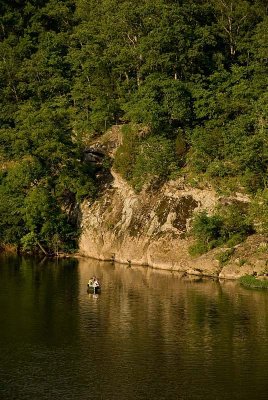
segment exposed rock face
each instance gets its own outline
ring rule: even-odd
[[[218,200],[216,193],[212,190],[205,190],[188,188],[179,182],[168,182],[158,193],[145,191],[138,195],[133,190],[121,177],[113,172],[114,180],[113,185],[103,193],[102,197],[92,204],[84,203],[82,207],[82,233],[80,243],[80,253],[85,256],[89,256],[101,260],[114,260],[120,262],[147,265],[158,268],[181,271],[197,275],[219,276],[223,278],[235,278],[252,270],[252,266],[242,261],[234,262],[222,267],[216,257],[224,249],[216,249],[204,255],[194,258],[190,257],[188,251],[189,246],[192,242],[190,238],[186,237],[191,219],[194,213],[204,209],[212,212]],[[259,269],[264,269],[265,259]]]
[[[255,275],[260,277],[264,277],[268,275],[268,238],[263,235],[252,235],[243,243],[235,246],[235,250],[233,255],[228,264],[224,265],[219,275],[219,278],[230,279],[235,279],[248,274],[251,275]]]
[[[80,242],[80,254],[101,260],[114,260],[118,262],[153,266],[151,267],[180,271],[195,275],[205,275],[233,279],[247,273],[265,273],[268,263],[267,259],[268,251],[258,252],[259,243],[268,243],[267,238],[255,235],[243,244],[235,248],[228,262],[223,267],[217,259],[219,255],[228,249],[215,249],[204,255],[194,258],[189,255],[188,249],[193,240],[187,235],[193,214],[202,210],[212,213],[218,203],[223,204],[228,204],[235,201],[247,203],[249,198],[238,193],[231,198],[219,198],[214,190],[193,188],[184,184],[183,179],[166,183],[158,192],[147,189],[138,194],[116,173],[112,171],[113,182],[103,193],[99,199],[92,203],[84,202],[81,208],[82,214],[82,232]],[[106,138],[108,145],[107,154],[112,157],[121,138],[119,130],[113,129]]]

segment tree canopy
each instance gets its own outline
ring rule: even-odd
[[[92,138],[102,134],[114,124],[147,126],[147,137],[138,138],[127,133],[114,164],[137,190],[144,184],[158,178],[167,179],[176,171],[205,176],[213,185],[227,187],[232,191],[242,189],[259,199],[267,197],[268,172],[267,121],[268,4],[268,0],[119,0],[1,0],[0,8],[0,242],[41,248],[45,251],[74,247],[77,235],[76,210],[79,203],[85,196],[95,196],[98,191],[94,168],[82,162],[82,151]],[[126,161],[130,150],[133,156]]]

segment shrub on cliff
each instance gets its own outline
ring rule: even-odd
[[[235,204],[232,204],[219,208],[216,214],[210,216],[204,211],[199,214],[197,214],[193,220],[191,232],[197,241],[189,250],[191,255],[195,255],[204,253],[209,250],[218,246],[225,244],[230,247],[234,246],[244,240],[250,234],[254,233],[254,229],[251,223],[248,222],[248,216],[246,212],[242,210],[241,205]]]
[[[262,191],[259,191],[256,195],[251,204],[250,209],[249,216],[250,214],[250,219],[254,225],[256,229],[257,232],[262,233],[268,233],[268,190],[267,188]]]
[[[128,181],[131,181],[133,174],[133,170],[137,157],[140,139],[137,133],[132,125],[127,125],[122,128],[122,133],[123,137],[122,139],[122,143],[117,150],[115,156],[114,163],[113,165],[116,171],[120,173],[120,175]]]
[[[178,159],[175,151],[175,147],[173,141],[161,136],[151,136],[140,143],[137,156],[133,167],[133,171],[131,183],[137,191],[141,190],[143,186],[159,179],[164,180],[168,179],[172,173],[178,170]]]
[[[123,131],[123,142],[117,151],[114,162],[114,168],[133,186],[135,190],[140,191],[144,185],[148,184],[155,180],[166,180],[171,174],[179,169],[179,158],[176,152],[176,147],[174,141],[165,137],[152,135],[147,137],[140,137],[133,129],[133,127],[126,127]]]

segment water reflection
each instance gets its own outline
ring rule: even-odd
[[[100,265],[107,302],[101,311],[107,325],[105,329],[113,339],[113,357],[116,358],[116,352],[121,352],[124,356],[120,363],[132,365],[137,361],[142,369],[159,380],[154,371],[157,370],[161,377],[160,381],[168,388],[172,396],[176,396],[181,385],[185,394],[193,391],[201,398],[225,398],[225,393],[232,394],[233,398],[255,398],[257,390],[259,398],[266,396],[264,391],[268,386],[260,369],[267,365],[268,356],[267,349],[267,293],[251,292],[242,288],[235,282],[226,282],[220,283],[210,280],[198,280],[167,272],[137,267],[128,268],[118,265],[112,266]],[[80,261],[80,270],[90,268],[87,261]],[[184,385],[194,381],[195,388]],[[253,371],[252,363],[256,364]],[[260,385],[256,389],[256,382]]]
[[[266,398],[268,353],[267,319],[268,293],[244,290],[235,282],[220,282],[141,267],[130,267],[84,259],[52,261],[1,257],[0,262],[0,277],[3,289],[0,293],[0,398],[77,399],[87,398],[102,399],[237,399],[242,400]],[[98,275],[102,285],[102,294],[86,293],[89,276]]]

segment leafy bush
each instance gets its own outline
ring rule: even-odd
[[[218,215],[214,215],[210,216],[204,211],[196,216],[193,222],[192,229],[192,233],[196,238],[196,239],[202,243],[206,243],[208,246],[208,243],[217,240],[221,237],[221,231],[223,224],[222,218]]]
[[[248,213],[247,206],[242,203],[235,203],[224,206],[222,206],[219,210],[222,220],[221,236],[224,242],[229,244],[233,243],[236,244],[244,240],[250,234],[254,233],[254,229],[251,223],[248,218]]]
[[[179,169],[178,162],[178,158],[173,141],[162,136],[150,136],[143,138],[138,135],[135,130],[135,127],[127,127],[123,133],[123,142],[116,152],[114,163],[114,168],[138,191],[142,190],[143,185],[147,184],[154,180],[161,179],[165,180],[174,172]]]
[[[204,211],[194,217],[191,233],[196,239],[196,244],[191,247],[189,251],[191,255],[196,252],[200,254],[221,245],[225,244],[230,247],[242,242],[246,237],[254,232],[253,226],[248,220],[247,213],[242,209],[241,205],[236,204],[232,204],[220,208],[215,215],[210,216]]]
[[[198,241],[197,242],[189,247],[189,254],[194,257],[205,253],[208,251],[208,247],[205,243]]]
[[[242,233],[236,233],[232,234],[230,238],[227,240],[226,244],[228,247],[232,247],[235,246],[240,243],[244,241],[245,237]]]
[[[257,289],[268,289],[268,281],[266,280],[261,280],[257,279],[253,276],[249,275],[245,275],[239,279],[241,285],[248,288]]]
[[[254,226],[257,232],[262,233],[268,233],[268,190],[267,188],[262,191],[259,191],[256,195],[250,206],[249,215],[250,220]]]
[[[139,146],[140,139],[132,126],[127,126],[122,129],[123,139],[121,146],[117,150],[114,161],[114,166],[115,170],[119,172],[126,180],[131,181],[133,174],[133,169],[135,164]]]
[[[239,260],[239,265],[240,267],[247,263],[247,259],[242,258],[240,259]]]
[[[160,178],[164,180],[168,178],[172,172],[178,169],[177,158],[174,149],[174,143],[170,140],[163,137],[152,136],[141,142],[133,169],[132,183],[135,189],[139,191],[143,185]]]
[[[221,254],[218,254],[217,258],[221,266],[225,265],[230,259],[233,253],[234,253],[234,249],[232,248],[233,249],[229,249],[220,253]]]

